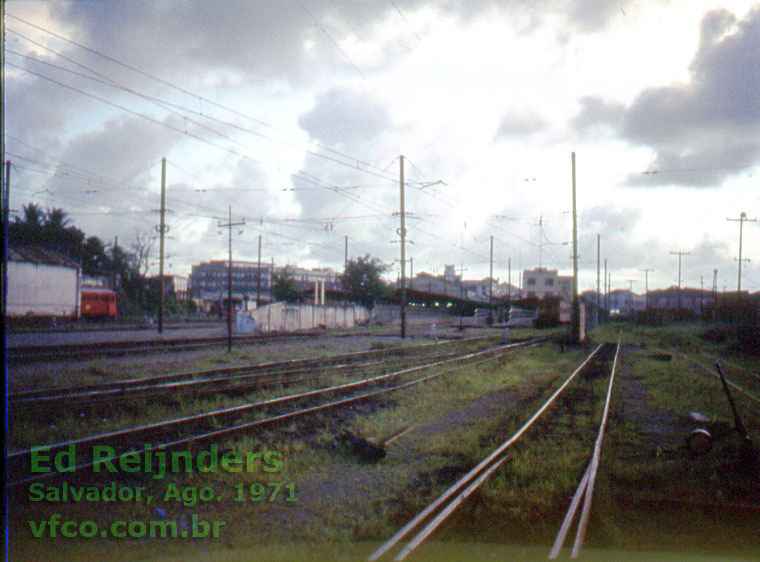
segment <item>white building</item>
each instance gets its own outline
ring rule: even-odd
[[[80,269],[78,264],[62,254],[36,246],[21,246],[9,245],[7,269],[8,281],[7,305],[6,316],[13,317],[46,316],[51,317],[70,317],[77,318],[79,314],[79,295]]]
[[[568,302],[572,302],[572,276],[563,276],[559,275],[557,270],[542,268],[527,270],[523,271],[523,297],[536,297],[540,299],[547,297],[560,297],[562,301]]]

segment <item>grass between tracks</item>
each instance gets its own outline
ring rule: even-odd
[[[140,558],[173,555],[184,558],[287,560],[362,559],[396,530],[518,428],[581,361],[580,352],[560,353],[555,345],[515,352],[507,358],[447,374],[428,382],[332,412],[225,440],[220,446],[241,451],[277,450],[283,454],[285,466],[279,473],[196,474],[177,480],[183,486],[211,486],[225,500],[188,506],[174,500],[160,503],[168,519],[187,522],[193,512],[208,520],[227,520],[220,539],[31,540],[25,521],[58,512],[72,519],[93,519],[103,523],[117,519],[151,519],[156,513],[141,504],[40,505],[16,504],[13,531],[17,539],[19,558],[99,558]],[[669,362],[653,357],[678,347],[703,362],[705,352],[720,355],[722,349],[705,346],[689,331],[636,329],[626,331],[627,353],[613,396],[612,411],[598,478],[588,542],[594,560],[681,559],[687,558],[754,559],[758,553],[757,513],[675,506],[665,499],[757,503],[750,493],[757,482],[735,471],[736,438],[728,438],[706,457],[694,458],[678,448],[691,427],[685,415],[696,409],[725,424],[730,418],[718,380],[674,353]],[[608,381],[605,373],[582,375],[513,450],[513,456],[454,515],[434,536],[437,543],[423,546],[416,560],[472,560],[502,555],[525,559],[544,559],[571,496],[590,457]],[[299,502],[250,503],[232,501],[234,483],[294,482]],[[406,426],[415,428],[387,447],[387,457],[376,464],[364,462],[339,434],[381,439]],[[126,480],[160,494],[169,480],[154,482]],[[734,396],[749,422],[751,401]],[[615,338],[610,329],[591,334],[598,340]]]

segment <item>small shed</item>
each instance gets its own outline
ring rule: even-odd
[[[68,257],[54,251],[37,246],[8,244],[7,274],[8,278],[7,309],[6,313],[8,317],[59,317],[77,318],[79,314],[79,296],[80,268],[78,264]]]

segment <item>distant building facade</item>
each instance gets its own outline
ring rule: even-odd
[[[712,306],[715,299],[715,295],[712,291],[700,289],[671,287],[670,288],[657,290],[649,291],[648,296],[649,307],[661,309],[675,309],[677,308],[688,309],[695,313],[700,313],[705,307]]]
[[[7,309],[4,313],[9,317],[59,317],[78,318],[80,310],[79,304],[80,294],[80,268],[78,264],[62,254],[41,247],[9,244],[7,264]]]
[[[522,291],[524,297],[535,297],[541,299],[548,297],[559,297],[566,302],[572,302],[573,297],[572,292],[572,276],[560,276],[557,270],[542,268],[537,268],[533,269],[526,269],[523,273],[523,284]]]
[[[323,283],[326,290],[341,290],[341,274],[330,268],[305,269],[294,265],[272,267],[271,263],[261,263],[260,269],[258,262],[240,261],[232,261],[232,300],[236,305],[248,301],[254,306],[258,292],[261,303],[272,303],[272,275],[286,271],[297,283],[301,291],[311,290],[317,282]],[[225,260],[214,260],[191,266],[192,270],[187,283],[187,293],[205,310],[210,303],[226,302],[228,289],[228,278],[229,262]]]

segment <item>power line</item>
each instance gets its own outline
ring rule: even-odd
[[[111,62],[164,85],[172,89],[187,95],[201,102],[228,112],[289,137],[294,137],[293,133],[282,130],[262,120],[258,119],[193,92],[176,84],[145,71],[64,36],[11,14],[6,14],[10,17],[23,23]],[[378,170],[379,168],[369,163],[319,143],[309,143],[321,149],[356,163],[351,167],[363,171],[361,166]],[[285,143],[249,129],[241,128],[252,134],[256,134],[274,142]],[[188,109],[188,111],[199,114],[209,119],[216,119],[205,114]],[[320,157],[325,156],[313,151],[306,151],[311,154]],[[84,65],[74,62],[82,67],[94,72]],[[36,43],[43,48],[51,50],[45,46]],[[60,56],[66,56],[56,52]],[[233,127],[238,125],[229,124]]]

